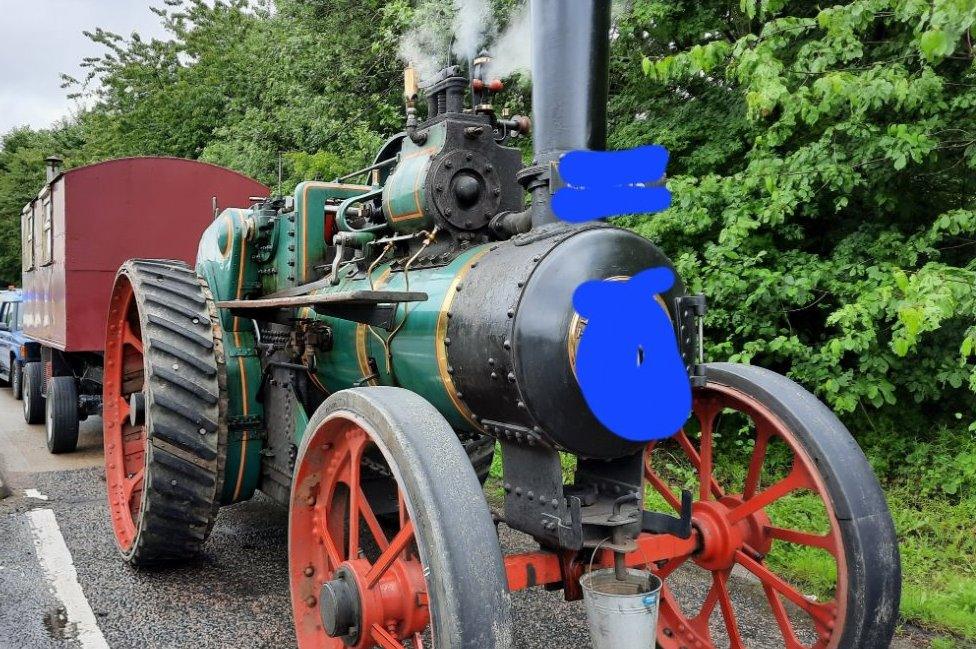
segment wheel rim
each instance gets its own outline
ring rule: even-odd
[[[672,451],[662,443],[650,443],[645,454],[645,478],[651,492],[679,510],[678,488],[680,484],[674,473],[675,465],[685,461],[698,476],[692,522],[701,540],[698,553],[659,565],[655,573],[664,580],[687,565],[710,574],[711,582],[703,599],[690,606],[679,601],[675,591],[663,586],[657,642],[665,649],[687,647],[710,648],[727,645],[733,649],[746,646],[739,629],[742,610],[733,603],[737,598],[729,580],[734,568],[745,569],[758,584],[785,647],[823,649],[836,647],[843,633],[844,612],[847,596],[846,562],[841,532],[825,483],[810,455],[790,428],[759,401],[733,388],[711,383],[695,392],[694,419],[699,432],[698,443],[683,429],[670,442]],[[823,601],[811,599],[769,565],[769,560],[785,544],[813,549],[835,563],[833,598]],[[753,443],[738,492],[727,491],[714,471],[716,423],[730,411],[746,416],[751,423]],[[806,531],[777,525],[769,514],[781,502],[800,494],[820,498],[829,530]],[[765,480],[774,446],[785,475]]]
[[[143,421],[134,426],[129,415],[129,400],[134,393],[140,393],[143,388],[144,372],[143,349],[138,312],[131,283],[125,278],[120,278],[118,290],[114,293],[110,307],[104,366],[103,421],[107,490],[112,524],[117,543],[124,553],[132,548],[137,532],[137,521],[141,511],[147,447],[146,427]]]
[[[296,469],[292,494],[289,535],[289,561],[293,610],[298,644],[300,648],[381,647],[388,648],[423,647],[422,635],[430,623],[430,603],[417,541],[408,511],[409,505],[402,489],[398,489],[399,519],[384,527],[374,513],[363,489],[363,468],[368,465],[375,469],[376,457],[383,461],[365,423],[350,413],[339,412],[326,419],[311,435],[301,462]],[[351,615],[354,629],[347,626]]]

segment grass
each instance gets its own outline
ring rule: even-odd
[[[887,495],[898,533],[903,573],[902,615],[907,619],[927,628],[949,631],[971,641],[976,639],[976,535],[976,499],[964,500],[954,503],[947,500],[923,499],[906,486],[890,490]]]
[[[966,501],[954,504],[945,500],[923,499],[906,487],[896,487],[886,492],[895,524],[902,561],[903,585],[900,612],[906,621],[930,630],[951,633],[969,642],[976,641],[976,571],[973,566],[976,555],[976,502]],[[835,564],[824,552],[804,547],[784,544],[770,552],[769,562],[779,572],[811,592],[826,597],[835,579]],[[808,521],[820,515],[821,507],[816,498],[798,497],[792,500],[787,511],[780,511],[780,520],[793,521],[800,528]],[[954,641],[948,637],[931,646],[952,647]]]

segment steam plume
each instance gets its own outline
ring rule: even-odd
[[[488,73],[493,77],[505,78],[517,72],[528,74],[531,68],[531,24],[527,0],[518,4],[504,22],[505,28],[500,30],[492,9],[491,0],[429,0],[420,4],[414,14],[413,27],[405,33],[400,42],[399,55],[404,62],[413,65],[422,79],[427,79],[449,64],[453,53],[456,62],[463,64],[472,60],[485,48],[495,57]],[[614,24],[621,16],[629,11],[631,0],[613,0]]]
[[[493,59],[488,73],[493,77],[503,79],[517,72],[529,74],[531,67],[532,52],[531,33],[531,22],[527,5],[523,3],[511,16],[507,26],[497,38],[491,48]]]

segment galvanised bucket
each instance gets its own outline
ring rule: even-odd
[[[647,571],[632,569],[627,569],[627,580],[621,581],[617,580],[614,569],[601,569],[584,575],[580,578],[593,649],[646,649],[654,646],[658,615],[659,599],[662,582],[658,577]]]

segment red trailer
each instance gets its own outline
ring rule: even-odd
[[[250,197],[267,196],[269,188],[243,175],[211,164],[177,158],[145,157],[118,159],[61,172],[58,158],[48,158],[48,181],[40,193],[22,212],[23,329],[36,343],[29,345],[23,378],[25,419],[30,423],[46,422],[48,448],[55,453],[74,450],[77,440],[79,420],[100,412],[102,363],[107,311],[115,275],[123,261],[134,258],[169,258],[194,263],[201,234],[214,218],[216,208],[250,205]]]

